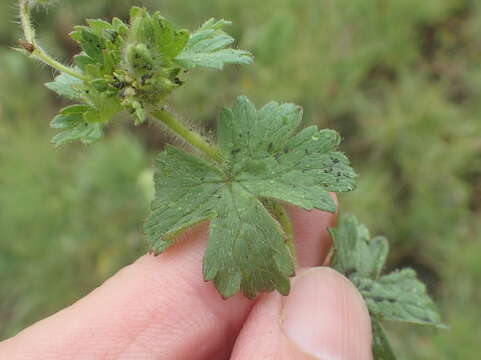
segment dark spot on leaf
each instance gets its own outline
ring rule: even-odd
[[[377,296],[373,296],[375,297],[372,297],[372,301],[373,300],[377,302],[385,302],[394,303],[397,301],[395,300],[390,298],[386,298]]]

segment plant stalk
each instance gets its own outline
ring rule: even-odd
[[[169,129],[177,135],[183,139],[193,147],[199,150],[204,154],[210,159],[216,162],[220,163],[224,160],[222,156],[217,148],[209,144],[202,136],[195,132],[190,130],[183,124],[171,113],[165,110],[157,110],[152,113],[153,116],[159,120]]]
[[[20,8],[20,14],[21,24],[25,37],[26,43],[22,45],[26,51],[30,54],[30,56],[37,59],[55,69],[61,72],[77,78],[84,81],[88,81],[89,78],[77,72],[71,68],[60,63],[46,53],[37,43],[35,36],[35,30],[32,25],[31,18],[31,8],[28,0],[20,0],[19,4]]]

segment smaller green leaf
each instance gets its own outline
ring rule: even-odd
[[[74,58],[75,65],[84,71],[87,65],[94,65],[96,64],[95,60],[88,56],[82,53],[83,54],[76,55]]]
[[[374,360],[396,360],[397,358],[392,348],[384,329],[381,324],[380,321],[375,318],[373,318],[371,322],[372,326],[373,338],[372,350],[373,352]]]
[[[88,105],[80,104],[76,104],[63,108],[60,112],[60,114],[66,115],[71,114],[81,114],[85,112],[90,108]]]
[[[189,39],[190,35],[188,31],[184,29],[176,29],[173,24],[168,21],[160,15],[157,11],[153,16],[153,22],[159,24],[159,26],[154,27],[154,33],[158,49],[166,58],[172,59],[179,55],[186,45]]]
[[[440,328],[444,328],[439,314],[434,303],[427,293],[425,285],[417,279],[415,272],[410,269],[406,269],[381,276],[381,271],[385,263],[388,251],[388,245],[387,240],[381,237],[371,239],[367,228],[353,216],[341,214],[337,227],[329,230],[333,239],[334,253],[331,263],[335,269],[348,277],[354,284],[362,295],[365,301],[371,316],[373,333],[373,352],[375,360],[395,360],[395,356],[387,337],[381,325],[380,320],[389,320],[436,326]]]
[[[106,114],[102,113],[90,105],[84,104],[75,104],[62,109],[59,114],[51,122],[51,127],[65,130],[55,136],[51,141],[57,146],[59,146],[74,141],[79,140],[85,144],[90,144],[100,139],[103,135],[103,131]]]
[[[112,25],[114,29],[119,35],[124,36],[128,33],[128,27],[123,21],[116,17],[115,16],[112,20]]]
[[[72,114],[60,114],[55,117],[54,118],[51,122],[50,124],[52,128],[61,129],[69,129],[77,125],[82,122],[83,122],[83,113],[79,113],[75,114],[76,113]]]
[[[385,263],[389,248],[387,240],[382,237],[377,237],[371,240],[368,229],[362,224],[354,216],[341,214],[339,217],[338,227],[329,229],[334,241],[334,246],[335,256],[332,261],[332,266],[338,271],[349,276],[354,273],[358,273],[363,277],[374,279],[378,278]]]
[[[189,69],[199,66],[217,69],[222,69],[225,64],[250,64],[254,61],[251,53],[247,51],[229,48],[235,40],[232,37],[221,30],[224,25],[229,25],[230,22],[223,20],[217,21],[210,19],[199,29],[191,35],[184,49],[176,58],[177,63]]]
[[[387,320],[406,322],[424,325],[430,325],[443,328],[444,326],[434,303],[427,293],[425,285],[417,279],[416,274],[412,269],[405,269],[382,276],[378,281],[361,277],[357,273],[350,278],[356,285],[363,296],[370,312]]]
[[[90,27],[98,36],[102,36],[102,34],[104,30],[110,30],[113,28],[111,24],[103,20],[99,19],[87,19],[86,21]]]
[[[70,129],[66,131],[60,133],[55,136],[51,141],[57,146],[58,146],[74,141],[79,140],[88,145],[99,140],[103,135],[103,126],[100,124],[90,124],[86,122],[83,122]]]
[[[46,83],[45,86],[49,89],[57,93],[58,95],[66,97],[73,100],[77,100],[81,99],[82,95],[80,89],[83,84],[83,81],[67,74],[63,73],[55,78],[53,82]]]
[[[103,51],[105,48],[105,43],[103,39],[91,30],[86,28],[81,31],[80,36],[79,42],[82,49],[86,54],[98,63],[103,63]]]

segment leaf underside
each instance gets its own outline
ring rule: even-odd
[[[262,199],[272,199],[296,205],[308,210],[317,209],[334,212],[337,208],[329,195],[330,191],[342,192],[353,190],[355,175],[345,156],[337,151],[340,140],[337,132],[310,127],[294,134],[302,119],[302,109],[292,104],[280,104],[271,102],[258,111],[246,97],[239,97],[232,109],[226,109],[220,113],[218,128],[219,148],[225,160],[223,164],[215,165],[169,146],[158,158],[155,180],[156,196],[152,204],[152,211],[145,225],[145,231],[153,251],[158,254],[173,244],[177,235],[188,227],[206,220],[210,220],[210,236],[203,263],[204,278],[213,282],[224,298],[241,291],[251,299],[261,292],[276,290],[283,294],[289,293],[289,276],[294,275],[294,260],[286,241],[286,236],[278,222],[263,205]]]
[[[334,253],[332,264],[335,269],[345,275],[355,284],[365,301],[371,316],[373,335],[373,352],[375,360],[392,360],[396,358],[380,321],[387,320],[434,326],[444,328],[439,314],[434,303],[427,293],[425,285],[417,279],[416,274],[412,269],[404,269],[381,276],[388,252],[388,244],[386,239],[381,237],[371,239],[368,229],[352,215],[342,215],[339,219],[338,226],[330,230],[333,239]]]

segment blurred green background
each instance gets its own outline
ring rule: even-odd
[[[77,49],[66,33],[86,18],[124,17],[132,4],[156,8],[179,25],[193,29],[210,16],[234,20],[231,32],[239,41],[239,45],[256,53],[256,64],[249,67],[230,67],[224,72],[200,71],[191,76],[188,85],[169,99],[173,107],[187,120],[213,131],[217,111],[243,92],[261,105],[271,99],[294,102],[305,108],[305,123],[337,129],[344,138],[343,150],[349,154],[360,177],[357,191],[341,196],[341,209],[352,211],[371,227],[372,233],[388,236],[393,248],[389,267],[410,266],[416,268],[438,302],[451,331],[442,331],[399,325],[388,329],[402,359],[478,359],[481,328],[481,2],[473,0],[158,0],[141,1],[115,0],[67,0],[56,7],[36,12],[41,42],[58,58],[70,59]],[[0,340],[12,335],[24,327],[77,300],[147,249],[142,239],[141,224],[146,215],[152,191],[150,181],[152,159],[170,137],[148,126],[134,128],[122,117],[110,128],[106,140],[88,147],[74,144],[56,150],[49,142],[54,133],[47,124],[63,103],[41,84],[52,79],[53,72],[9,50],[21,36],[16,23],[16,8],[14,0],[0,1]]]

